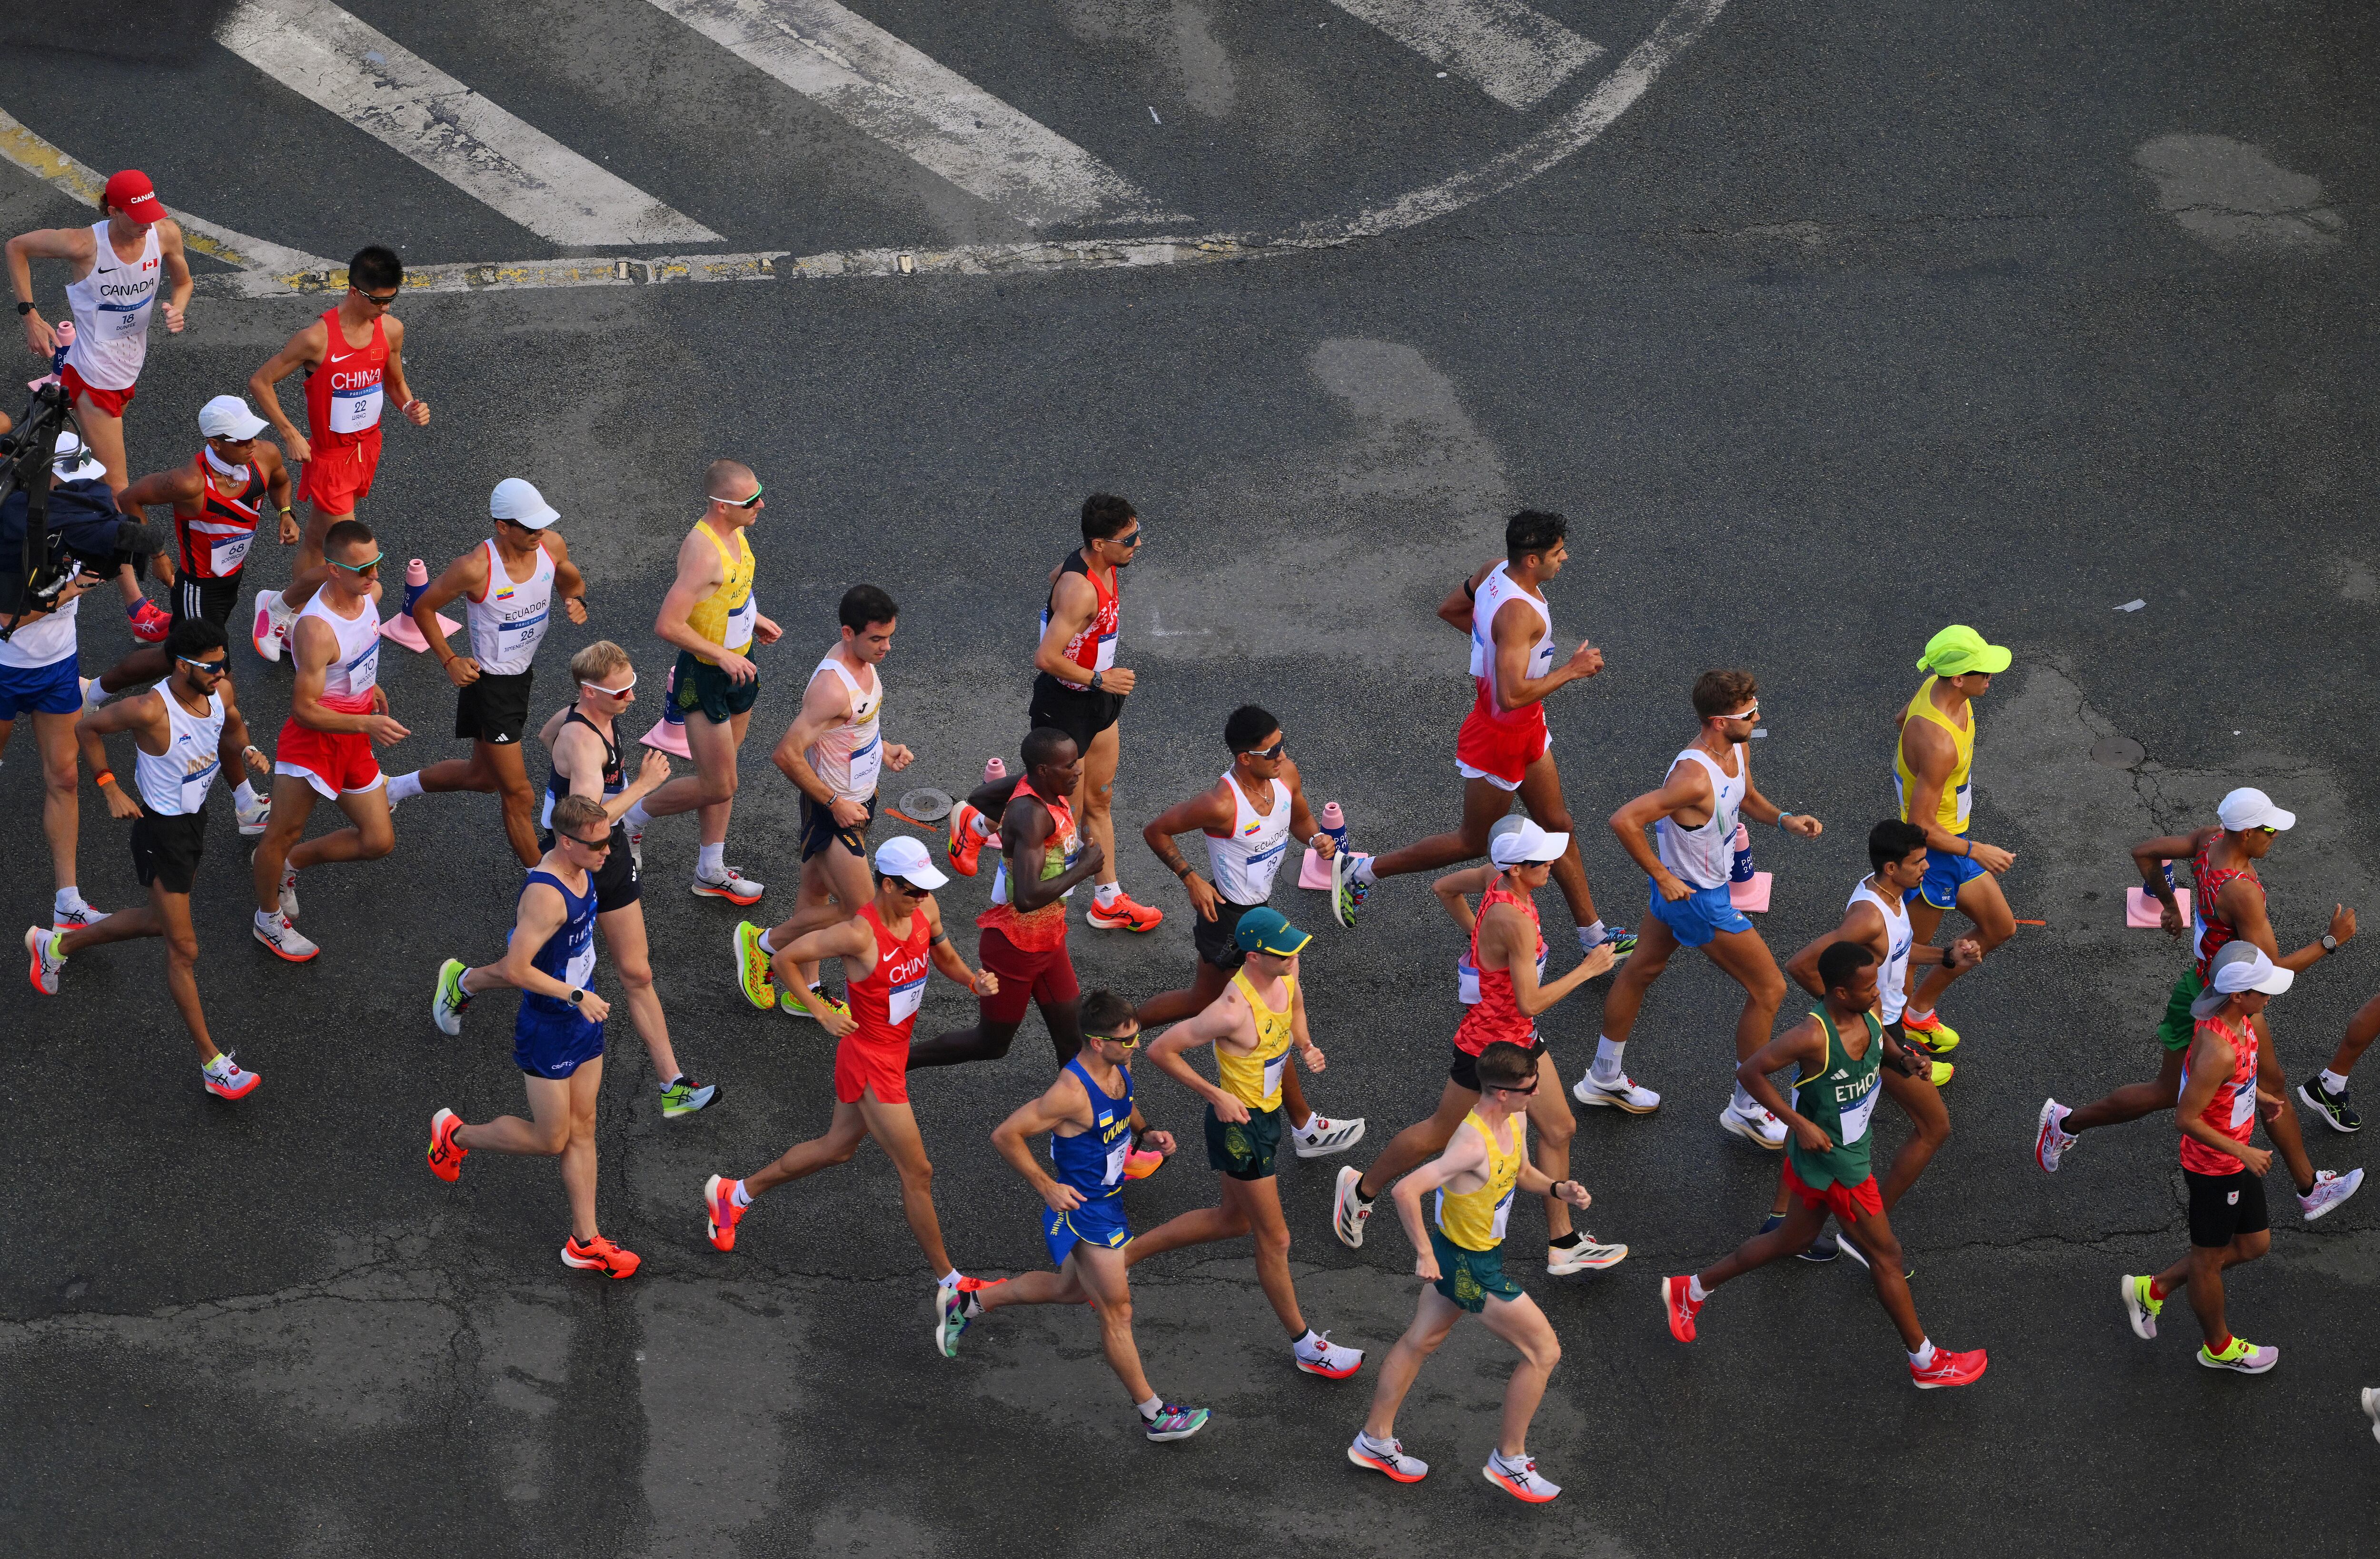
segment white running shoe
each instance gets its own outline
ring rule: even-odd
[[[1318,1113],[1311,1117],[1305,1128],[1292,1129],[1295,1157],[1302,1159],[1316,1158],[1347,1151],[1363,1138],[1366,1123],[1365,1118],[1335,1119],[1322,1117]]]
[[[1534,1457],[1523,1457],[1516,1461],[1507,1460],[1499,1453],[1491,1453],[1490,1460],[1482,1470],[1486,1480],[1524,1502],[1536,1504],[1549,1503],[1560,1493],[1560,1488],[1543,1478],[1538,1472]]]
[[[1334,1232],[1342,1243],[1351,1249],[1360,1249],[1364,1241],[1366,1223],[1373,1212],[1371,1204],[1363,1201],[1357,1193],[1362,1173],[1351,1166],[1342,1166],[1336,1178],[1333,1199],[1332,1220]]]
[[[237,800],[235,793],[235,804],[237,830],[242,836],[254,837],[264,832],[269,823],[272,804],[269,797],[261,798],[255,807],[251,808]]]
[[[252,934],[260,943],[286,961],[298,962],[310,961],[320,953],[319,947],[300,934],[285,914],[274,917],[271,925],[252,921]]]
[[[53,929],[63,932],[94,925],[107,917],[107,913],[85,903],[75,909],[64,912],[53,912]]]
[[[1428,1473],[1428,1464],[1402,1452],[1401,1441],[1391,1440],[1381,1447],[1360,1432],[1348,1447],[1347,1457],[1354,1465],[1377,1470],[1403,1484],[1421,1481]]]
[[[265,660],[277,662],[281,658],[288,632],[296,615],[283,601],[281,587],[261,589],[257,594],[251,634],[252,648]]]
[[[67,959],[57,949],[62,934],[51,928],[33,926],[27,931],[23,941],[30,956],[29,977],[35,989],[44,995],[56,996],[60,988],[59,972]]]
[[[632,862],[640,876],[642,868],[641,847],[645,837],[643,828],[633,824],[626,824],[625,828]]]
[[[217,1057],[216,1061],[201,1067],[202,1084],[208,1093],[225,1099],[236,1100],[243,1098],[261,1082],[261,1075],[238,1067],[232,1053],[225,1051]]]
[[[2046,1101],[2038,1117],[2036,1144],[2036,1161],[2046,1172],[2056,1173],[2059,1168],[2063,1154],[2079,1140],[2077,1134],[2065,1132],[2061,1128],[2062,1120],[2073,1112],[2070,1107],[2060,1106],[2053,1097]]]
[[[2260,1374],[2270,1372],[2278,1362],[2279,1353],[2277,1348],[2255,1345],[2235,1335],[2224,1356],[2213,1354],[2203,1342],[2196,1351],[2197,1361],[2204,1367],[2249,1374]]]
[[[1718,1118],[1723,1129],[1762,1148],[1775,1151],[1783,1149],[1788,1132],[1784,1123],[1763,1106],[1755,1105],[1750,1114],[1740,1113],[1732,1099]]]
[[[764,884],[745,876],[736,868],[727,866],[719,878],[710,878],[697,873],[692,880],[691,891],[695,896],[723,900],[739,907],[747,907],[759,901],[765,892]]]
[[[1626,1258],[1630,1248],[1623,1244],[1598,1244],[1590,1231],[1576,1230],[1581,1237],[1579,1244],[1566,1248],[1549,1245],[1547,1271],[1549,1275],[1566,1275],[1581,1271],[1604,1270],[1616,1265]]]
[[[2360,1391],[2360,1399],[2362,1408],[2373,1420],[2374,1439],[2380,1441],[2380,1388],[2365,1387]]]
[[[1344,1379],[1356,1373],[1364,1360],[1364,1350],[1331,1344],[1327,1332],[1312,1335],[1312,1340],[1301,1339],[1293,1345],[1293,1360],[1299,1371],[1330,1379]]]
[[[1607,1082],[1597,1079],[1591,1069],[1572,1089],[1572,1095],[1581,1105],[1615,1107],[1631,1114],[1643,1115],[1656,1112],[1661,1105],[1661,1094],[1636,1084],[1622,1072],[1614,1082]]]
[[[2343,1177],[2331,1170],[2317,1171],[2313,1190],[2298,1197],[2305,1222],[2312,1222],[2325,1215],[2353,1195],[2362,1182],[2365,1171],[2359,1166]]]

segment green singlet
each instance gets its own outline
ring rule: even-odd
[[[1825,1153],[1812,1154],[1789,1133],[1786,1147],[1794,1175],[1815,1190],[1832,1183],[1854,1188],[1872,1177],[1869,1122],[1878,1096],[1883,1042],[1880,1025],[1873,1012],[1863,1013],[1870,1038],[1863,1057],[1850,1057],[1833,1023],[1822,1009],[1815,1010],[1828,1041],[1824,1064],[1815,1074],[1797,1078],[1792,1085],[1794,1110],[1827,1131],[1832,1144]]]

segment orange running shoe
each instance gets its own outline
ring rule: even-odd
[[[953,869],[961,876],[972,877],[978,875],[980,851],[987,840],[977,837],[971,825],[979,820],[986,822],[987,833],[996,833],[998,827],[982,813],[965,801],[960,801],[951,815],[947,852]]]
[[[1158,909],[1139,904],[1120,890],[1113,901],[1103,908],[1095,900],[1087,913],[1087,925],[1097,929],[1121,929],[1143,934],[1154,929],[1164,920],[1163,912]]]
[[[469,1153],[454,1141],[454,1133],[463,1123],[452,1109],[442,1108],[433,1115],[431,1139],[426,1158],[431,1172],[451,1184],[458,1179],[461,1162]]]
[[[640,1258],[600,1235],[582,1245],[574,1236],[567,1239],[561,1251],[561,1258],[565,1265],[577,1269],[598,1271],[613,1279],[625,1279],[634,1275],[640,1265]]]
[[[981,1290],[1009,1281],[1003,1278],[987,1280],[962,1274],[952,1287],[958,1292],[962,1294]]]
[[[1166,1155],[1151,1150],[1135,1150],[1128,1154],[1123,1166],[1127,1178],[1136,1180],[1148,1178],[1162,1166]]]
[[[738,1206],[734,1200],[734,1190],[741,1182],[714,1174],[708,1178],[704,1190],[709,1240],[713,1248],[723,1252],[732,1251],[735,1241],[735,1229],[748,1206]]]

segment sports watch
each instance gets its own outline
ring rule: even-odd
[[[573,988],[568,995],[568,1000],[575,1005],[582,1005],[588,994],[583,988]]]

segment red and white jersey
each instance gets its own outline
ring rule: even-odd
[[[202,483],[197,513],[188,514],[176,504],[174,514],[180,571],[197,579],[225,579],[239,574],[252,544],[261,512],[256,501],[267,486],[260,464],[225,466],[208,447],[202,447],[194,460]]]
[[[1470,671],[1477,690],[1475,711],[1500,723],[1543,725],[1542,705],[1535,702],[1511,711],[1501,708],[1496,694],[1496,658],[1492,629],[1498,613],[1507,602],[1518,601],[1539,619],[1539,635],[1527,659],[1526,675],[1539,679],[1550,673],[1556,655],[1548,603],[1521,587],[1509,577],[1507,562],[1492,568],[1477,588],[1474,600]]]
[[[1490,908],[1499,903],[1512,903],[1525,912],[1536,935],[1540,968],[1546,951],[1536,908],[1530,896],[1514,891],[1501,873],[1483,893],[1470,936],[1468,965],[1477,972],[1478,997],[1467,1009],[1453,1037],[1453,1045],[1467,1055],[1477,1056],[1488,1044],[1500,1041],[1529,1048],[1536,1035],[1535,1021],[1517,1007],[1511,969],[1486,969],[1479,961],[1478,937]]]
[[[1080,574],[1093,586],[1099,605],[1088,623],[1066,643],[1062,657],[1082,669],[1081,681],[1056,678],[1062,685],[1080,691],[1088,687],[1091,673],[1111,670],[1114,666],[1120,632],[1120,596],[1112,569],[1104,583],[1092,572],[1078,550],[1069,554],[1059,574]],[[1050,608],[1046,605],[1039,621],[1045,633],[1050,618]]]
[[[845,960],[847,1001],[857,1026],[855,1036],[876,1044],[906,1047],[924,992],[928,976],[930,927],[926,913],[913,913],[907,937],[896,941],[885,926],[873,901],[856,916],[873,934],[877,957],[864,976],[852,972],[856,960]]]
[[[145,359],[146,336],[163,272],[160,241],[153,224],[146,230],[141,256],[128,263],[117,257],[109,236],[109,222],[102,221],[91,229],[98,248],[92,271],[82,279],[67,285],[67,296],[75,324],[74,341],[68,345],[67,363],[92,389],[118,391],[133,388]]]
[[[2252,1023],[2233,1025],[2219,1019],[2201,1020],[2195,1027],[2202,1032],[2212,1029],[2232,1046],[2235,1057],[2231,1073],[2218,1084],[2201,1119],[2219,1134],[2244,1145],[2251,1140],[2256,1114],[2257,1039]],[[2211,1148],[2186,1133],[2180,1138],[2180,1157],[2182,1167],[2201,1174],[2225,1176],[2240,1172],[2245,1167],[2238,1159]],[[2186,1060],[2180,1085],[2185,1093],[2191,1084]]]
[[[337,638],[337,651],[326,672],[322,704],[346,714],[369,712],[372,707],[381,640],[380,624],[374,602],[368,597],[358,600],[360,609],[353,619],[343,617],[328,605],[334,594],[327,585],[315,594],[297,618],[299,622],[310,618],[325,622]],[[297,639],[293,625],[292,643]]]
[[[382,383],[389,354],[382,320],[372,320],[370,341],[361,347],[348,344],[335,307],[322,316],[328,332],[324,362],[310,371],[305,384],[310,440],[316,449],[343,447],[377,440],[383,404]]]

